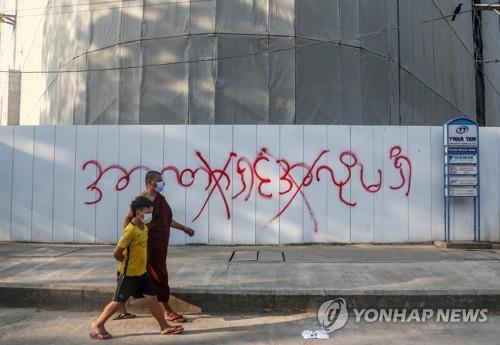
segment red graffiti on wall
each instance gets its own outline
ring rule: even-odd
[[[265,187],[271,187],[273,182],[272,178],[266,175],[262,166],[266,164],[276,164],[280,171],[278,178],[279,185],[278,190],[280,196],[289,198],[279,210],[269,221],[270,223],[285,213],[296,199],[300,196],[313,222],[315,231],[318,225],[314,211],[304,191],[315,182],[320,182],[323,177],[329,178],[338,191],[338,199],[344,204],[350,207],[355,207],[358,201],[348,200],[345,194],[346,188],[353,180],[353,176],[357,169],[359,180],[363,190],[369,193],[379,193],[384,185],[383,173],[381,169],[376,169],[376,181],[370,182],[366,181],[364,165],[360,162],[356,154],[350,151],[343,152],[339,155],[338,160],[344,171],[345,179],[340,179],[337,172],[328,164],[322,163],[330,151],[322,150],[310,163],[302,162],[291,163],[286,159],[273,156],[267,148],[261,148],[257,155],[253,158],[241,156],[234,152],[230,152],[221,168],[213,167],[200,151],[194,152],[199,161],[199,167],[181,169],[172,165],[167,166],[160,170],[161,175],[173,173],[178,184],[185,188],[192,188],[200,173],[204,173],[207,181],[204,189],[207,193],[199,209],[192,220],[194,223],[207,208],[210,201],[218,195],[224,206],[228,220],[232,217],[227,194],[232,182],[230,169],[231,163],[235,163],[235,180],[239,180],[241,187],[231,196],[232,200],[242,197],[245,202],[251,198],[253,192],[263,199],[272,199],[274,195]],[[115,170],[119,172],[119,177],[114,187],[116,191],[121,191],[127,188],[133,174],[141,170],[148,171],[149,167],[140,165],[133,167],[129,170],[117,164],[113,164],[103,168],[97,160],[91,160],[84,163],[82,167],[84,171],[91,166],[96,167],[96,179],[85,189],[96,192],[96,198],[91,201],[86,201],[85,205],[93,205],[99,203],[103,197],[103,193],[99,185],[104,175],[110,171]],[[395,185],[389,184],[390,190],[395,191],[404,189],[404,195],[408,196],[411,190],[412,174],[412,164],[410,158],[402,154],[401,146],[394,146],[389,149],[389,158],[394,168],[399,173],[400,181]],[[302,171],[302,178],[298,179],[293,175],[296,170]]]

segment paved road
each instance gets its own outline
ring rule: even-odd
[[[357,344],[386,345],[446,345],[497,344],[500,337],[500,315],[490,313],[488,323],[437,323],[433,322],[400,324],[356,322],[350,318],[345,327],[333,333],[330,340],[303,340],[300,335],[303,329],[318,329],[320,325],[313,314],[270,315],[266,314],[244,315],[227,314],[223,315],[203,315],[189,315],[189,322],[186,327],[186,334],[178,336],[161,336],[157,334],[157,326],[153,318],[143,315],[136,320],[110,321],[108,329],[116,337],[105,344],[170,344],[203,345],[284,344],[332,344],[353,345]],[[88,338],[88,325],[96,317],[96,313],[49,311],[30,309],[10,309],[0,308],[0,343],[7,345],[50,345],[94,344],[97,342]]]

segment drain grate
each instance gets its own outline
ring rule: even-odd
[[[285,262],[285,256],[283,251],[270,250],[250,251],[240,251],[236,250],[238,251],[233,251],[228,261],[233,262]]]
[[[261,262],[284,262],[285,260],[284,252],[282,251],[268,250],[263,250],[258,252],[258,261]]]
[[[257,261],[258,252],[256,251],[234,251],[229,261],[234,262],[244,262]]]

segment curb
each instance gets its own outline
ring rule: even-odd
[[[500,242],[493,242],[461,241],[434,241],[434,246],[438,248],[449,249],[500,249]]]
[[[273,294],[255,291],[251,292],[178,292],[174,290],[170,302],[171,306],[178,312],[187,313],[233,313],[316,312],[321,304],[328,300],[341,297],[345,299],[349,308],[396,308],[400,309],[423,308],[435,309],[442,308],[484,308],[496,311],[500,310],[500,290],[466,290],[449,292],[440,291],[330,291],[324,294],[317,294],[317,290],[313,292],[278,291]],[[49,287],[24,287],[0,285],[0,306],[14,308],[26,307],[53,310],[88,311],[101,311],[113,296],[113,291],[108,288],[97,289],[87,288],[67,288],[61,289]],[[128,301],[130,308],[134,310],[147,310],[141,299],[135,300]]]

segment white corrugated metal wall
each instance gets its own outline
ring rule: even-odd
[[[354,243],[420,242],[443,239],[443,143],[441,127],[389,126],[201,125],[197,126],[171,125],[167,126],[0,126],[0,240],[23,241],[97,243],[114,243],[121,231],[122,218],[132,198],[141,191],[146,167],[158,170],[166,169],[164,175],[167,185],[165,193],[174,211],[174,218],[193,227],[197,233],[192,239],[173,229],[171,243],[238,244],[269,244],[323,242]],[[500,240],[499,207],[499,128],[481,128],[481,223],[483,240]],[[472,201],[461,200],[452,207],[452,239],[473,239]],[[394,165],[394,157],[403,157],[401,170]],[[183,172],[179,184],[174,169]],[[193,177],[187,168],[194,170],[202,167]],[[231,151],[237,155],[229,160]]]

